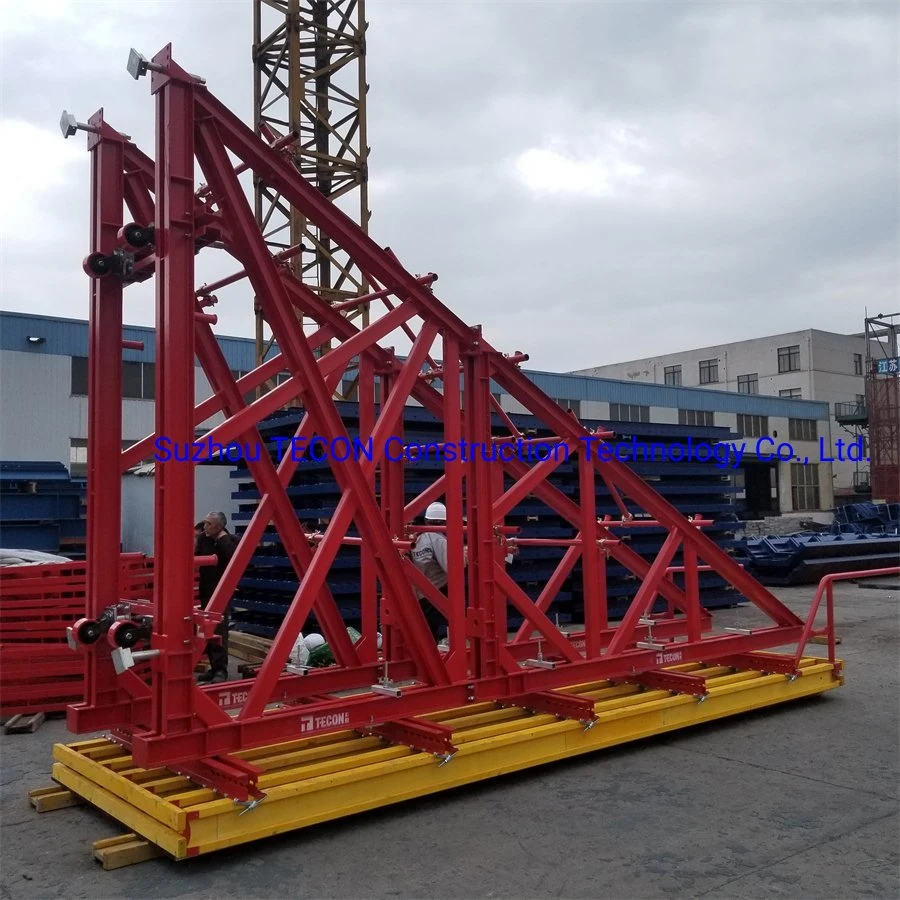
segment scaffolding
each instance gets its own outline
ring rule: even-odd
[[[368,199],[365,40],[366,25],[364,0],[254,0],[254,131],[266,142],[279,147],[300,174],[324,196],[335,202],[367,233],[370,215]],[[359,268],[325,233],[263,176],[254,176],[255,217],[271,252],[278,255],[300,280],[329,303],[339,303],[368,293],[368,283]],[[255,303],[257,364],[266,360],[274,345],[260,303]],[[346,307],[346,317],[368,325],[368,305]]]
[[[873,501],[900,502],[900,370],[900,359],[898,355],[898,334],[900,330],[900,313],[866,318],[866,415],[867,421],[872,493]]]

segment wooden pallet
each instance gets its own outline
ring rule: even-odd
[[[4,722],[3,726],[5,734],[34,733],[43,723],[46,717],[44,712],[38,712],[34,713],[24,713],[14,715]]]
[[[264,661],[272,644],[270,639],[265,638],[241,632],[230,631],[228,641],[229,656],[245,663],[258,665]]]

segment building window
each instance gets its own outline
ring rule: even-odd
[[[718,371],[718,359],[700,360],[699,367],[700,384],[712,384],[719,382]]]
[[[129,361],[122,362],[122,397],[128,399],[154,400],[155,396],[155,364]],[[84,357],[72,357],[71,374],[71,396],[88,396],[88,359]]]
[[[553,398],[556,403],[564,410],[570,410],[574,413],[576,417],[580,417],[580,400]],[[499,401],[500,394],[496,395]]]
[[[745,437],[762,437],[768,435],[768,417],[759,415],[748,415],[738,414],[737,419],[737,429],[740,434]]]
[[[664,382],[666,385],[677,386],[682,386],[682,365],[674,365],[664,367]]]
[[[816,441],[818,436],[817,433],[817,424],[815,420],[790,418],[789,421],[789,439],[793,441]]]
[[[802,392],[800,388],[792,388],[788,389],[779,390],[779,397],[786,399],[802,399]]]
[[[679,425],[698,426],[714,426],[714,413],[711,411],[689,410],[678,409]]]
[[[758,394],[758,373],[737,376],[737,385],[739,393],[748,394]]]
[[[610,403],[610,421],[629,422],[639,422],[648,423],[650,419],[649,416],[650,406],[640,406],[642,405]]]
[[[863,375],[863,355],[858,353],[853,353],[854,369],[854,375]]]
[[[79,438],[70,438],[69,467],[70,477],[75,478],[82,478],[87,476],[87,440]],[[122,441],[121,448],[123,451],[129,448],[135,441]]]
[[[86,396],[88,392],[88,361],[86,357],[71,357],[71,396]]]
[[[791,463],[791,479],[792,505],[794,511],[815,510],[820,509],[820,499],[818,465],[807,465],[799,463]]]
[[[800,370],[800,349],[799,344],[787,347],[778,348],[778,369],[779,373],[791,372]]]
[[[142,399],[143,391],[143,364],[139,362],[123,362],[122,367],[122,394],[123,398],[136,399]]]

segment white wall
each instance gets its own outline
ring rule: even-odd
[[[855,375],[854,354],[861,354],[865,365],[865,339],[861,337],[837,335],[825,332],[813,331],[813,398],[830,404],[830,448],[834,447],[835,439],[842,438],[847,444],[855,438],[854,431],[848,431],[838,424],[834,416],[834,404],[840,402],[855,402],[858,395],[865,395],[865,379],[863,375]],[[833,464],[835,490],[842,492],[852,492],[854,472],[867,472],[870,464],[836,460]],[[836,456],[836,451],[830,454]]]
[[[758,374],[760,395],[778,396],[779,390],[800,387],[803,392],[803,399],[811,399],[812,385],[809,375],[809,364],[811,357],[812,330],[803,331],[696,349],[581,370],[576,373],[608,378],[665,384],[665,367],[677,365],[682,366],[682,386],[737,391],[737,377],[743,375]],[[800,372],[778,373],[778,347],[800,346]],[[707,384],[700,384],[700,362],[711,359],[718,360],[718,382]]]
[[[4,350],[0,355],[0,459],[12,461],[32,460],[39,461],[57,461],[69,466],[69,433],[71,414],[69,397],[71,377],[71,358],[34,352]]]
[[[831,409],[831,423],[818,422],[819,433],[825,437],[829,455],[835,456],[834,441],[839,437],[848,442],[854,437],[838,425],[834,418],[834,403],[851,402],[865,392],[863,375],[855,375],[854,354],[865,356],[865,337],[809,329],[804,331],[771,336],[580,370],[579,374],[664,384],[666,366],[682,365],[682,386],[738,391],[738,375],[757,374],[759,395],[778,396],[781,390],[800,388],[802,399],[828,403]],[[839,492],[849,492],[852,488],[856,463],[836,460],[831,466],[828,479],[831,488]],[[800,345],[800,370],[786,373],[778,373],[778,348]],[[701,385],[699,371],[700,360],[718,359],[718,383]],[[654,410],[654,421],[665,421]],[[787,420],[782,425],[787,436]],[[775,427],[770,419],[770,430]]]
[[[153,475],[141,475],[125,474],[122,481],[122,545],[125,552],[141,552],[153,556],[154,540],[154,495],[155,479]],[[230,531],[234,532],[233,516],[238,504],[231,499],[231,492],[236,489],[237,482],[230,478],[229,473],[233,468],[229,466],[196,466],[195,471],[195,493],[193,522],[200,521],[209,511],[224,511],[228,517]]]

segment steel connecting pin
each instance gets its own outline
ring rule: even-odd
[[[167,70],[162,65],[149,61],[140,53],[131,47],[126,68],[129,73],[136,80],[143,76],[149,71],[163,73]],[[191,78],[201,84],[206,84],[205,79],[189,73]]]

